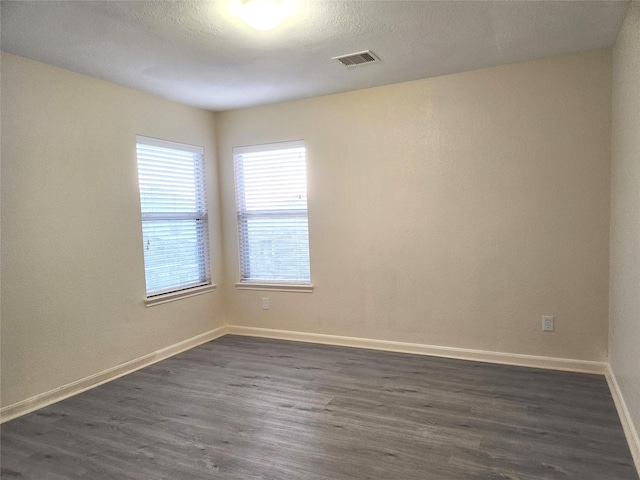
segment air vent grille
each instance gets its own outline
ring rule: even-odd
[[[367,50],[368,51],[359,52],[331,58],[336,60],[348,67],[370,63],[375,62],[380,60],[372,52]]]

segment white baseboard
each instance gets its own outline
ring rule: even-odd
[[[196,336],[178,343],[108,369],[43,393],[1,408],[0,413],[0,424],[57,402],[120,377],[187,350],[220,337],[227,333],[227,327],[223,326]]]
[[[640,438],[627,407],[614,373],[609,363],[607,366],[605,376],[607,381],[615,404],[623,427],[624,432],[632,454],[638,474],[640,475]]]
[[[57,402],[172,356],[189,349],[228,334],[251,336],[371,349],[460,359],[502,364],[597,374],[605,374],[607,363],[600,362],[496,352],[373,339],[260,328],[226,325],[103,371],[7,406],[0,408],[0,423],[4,422]]]
[[[315,343],[316,343],[407,353],[460,359],[492,363],[512,365],[604,375],[607,363],[601,362],[517,354],[439,346],[362,338],[261,328],[227,325],[227,333],[231,334]]]

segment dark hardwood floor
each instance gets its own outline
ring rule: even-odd
[[[511,479],[528,480],[555,479],[598,480],[638,478],[606,381],[601,376],[497,365],[431,357],[235,336],[226,336],[76,396],[7,423],[1,426],[1,478],[6,479],[110,479],[160,480],[197,479],[374,479],[397,480]]]

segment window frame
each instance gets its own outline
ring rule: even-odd
[[[205,152],[204,147],[139,135],[136,135],[136,162],[139,190],[140,212],[140,221],[142,237],[143,261],[145,276],[145,290],[146,296],[144,302],[147,307],[206,293],[215,289],[217,285],[212,282],[211,275],[207,188],[205,162]],[[143,195],[141,184],[140,145],[155,148],[169,149],[193,155],[193,160],[198,163],[194,168],[194,193],[196,206],[194,210],[186,212],[173,212],[169,211],[151,212],[143,212]],[[163,289],[149,290],[147,271],[150,267],[147,263],[147,258],[145,254],[145,225],[151,225],[155,222],[181,222],[184,221],[193,221],[197,243],[199,280],[180,284],[171,285]],[[163,179],[161,174],[155,181]]]
[[[237,229],[238,239],[238,253],[239,281],[234,285],[241,290],[261,290],[295,292],[312,292],[314,287],[311,281],[311,268],[310,239],[308,221],[308,195],[305,196],[305,209],[266,208],[260,211],[246,209],[244,203],[246,192],[245,187],[244,164],[240,168],[241,157],[246,154],[257,153],[264,153],[302,147],[304,151],[305,195],[307,191],[306,187],[307,177],[307,157],[306,146],[303,140],[279,142],[255,145],[233,147],[232,153],[234,173]],[[307,258],[307,266],[309,273],[309,279],[285,279],[252,277],[245,275],[249,269],[249,256],[243,249],[243,244],[248,244],[248,240],[244,239],[244,232],[249,229],[244,227],[246,221],[251,218],[260,219],[304,218],[306,224]]]

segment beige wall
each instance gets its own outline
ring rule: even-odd
[[[607,360],[611,51],[604,50],[493,68],[348,93],[219,114],[217,118],[223,213],[225,298],[228,323],[239,325],[598,361]],[[237,291],[232,285],[238,278],[237,242],[231,147],[304,138],[308,151],[310,238],[313,293]],[[541,332],[541,315],[556,316],[556,332]],[[270,297],[271,310],[261,310],[262,296]]]
[[[631,4],[614,49],[613,62],[612,159],[610,290],[609,326],[609,359],[637,432],[640,432],[640,2],[635,1]]]
[[[2,166],[2,405],[5,406],[176,343],[223,324],[218,291],[150,308],[144,308],[145,286],[135,151],[135,134],[205,146],[210,198],[213,278],[218,282],[221,278],[217,183],[213,114],[29,60],[3,53],[1,102]]]
[[[227,323],[231,324],[516,353],[601,361],[607,360],[607,322],[611,57],[606,50],[494,68],[378,88],[215,115],[9,54],[2,54],[2,304],[2,406],[7,405],[101,371]],[[220,291],[146,309],[135,155],[135,134],[205,146],[207,152],[210,200],[213,275]],[[231,147],[304,138],[308,148],[309,192],[313,294],[237,291],[232,285],[238,278],[237,243]],[[556,333],[540,332],[540,315],[556,315]],[[222,201],[222,239],[218,227],[218,192]],[[271,310],[261,310],[262,296],[270,296]],[[217,180],[215,147],[219,151],[221,178]]]

